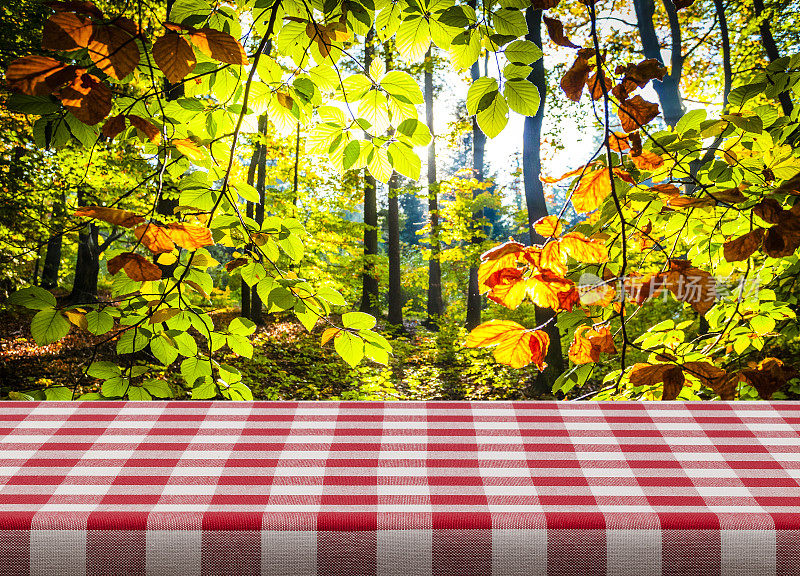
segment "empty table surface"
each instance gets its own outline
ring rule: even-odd
[[[800,402],[683,403],[507,402],[47,402],[0,402],[0,575],[177,575],[374,576],[559,575],[800,575]]]

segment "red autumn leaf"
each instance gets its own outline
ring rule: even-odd
[[[64,12],[56,12],[45,23],[43,31],[42,48],[47,50],[70,51],[88,47],[93,30],[93,24],[90,20],[74,13]]]
[[[570,99],[576,102],[580,101],[583,89],[587,82],[591,68],[587,59],[579,55],[574,62],[571,68],[565,74],[561,80],[560,84],[566,96]]]
[[[125,115],[119,114],[108,118],[108,119],[103,126],[101,132],[106,138],[113,139],[125,129]]]
[[[755,229],[737,238],[724,243],[723,248],[723,253],[725,258],[728,262],[741,261],[745,260],[751,256],[759,247],[764,239],[765,231],[763,228],[755,228]]]
[[[184,79],[196,67],[196,59],[194,51],[188,41],[182,36],[174,32],[169,32],[157,40],[153,47],[152,52],[155,63],[164,74],[168,81],[173,84],[177,83]]]
[[[157,127],[147,120],[139,116],[133,115],[128,115],[128,119],[130,124],[145,134],[145,135],[152,143],[158,144],[161,139],[161,132]]]
[[[95,125],[108,116],[112,107],[112,94],[110,89],[95,76],[84,72],[77,77],[59,92],[58,97],[65,108],[81,121],[88,125]]]
[[[199,225],[180,223],[170,223],[167,228],[166,232],[169,237],[174,243],[183,248],[192,251],[204,246],[213,245],[214,243],[211,232],[208,228]]]
[[[90,58],[100,70],[117,80],[121,80],[133,72],[139,64],[140,58],[140,52],[135,39],[136,32],[125,19],[119,19],[115,24],[101,25],[95,26],[88,48]]]
[[[131,280],[143,282],[146,281],[158,280],[163,276],[159,267],[142,256],[131,252],[127,252],[119,255],[108,261],[107,265],[109,273],[113,275],[117,274],[120,269],[124,270]]]
[[[94,218],[106,222],[115,226],[121,226],[127,228],[131,228],[144,222],[144,217],[131,211],[99,206],[85,206],[77,209],[74,216]]]
[[[624,101],[620,103],[618,113],[621,123],[622,129],[627,132],[631,132],[641,127],[646,125],[656,117],[659,113],[659,108],[657,104],[646,101],[641,96],[637,95],[632,98]]]
[[[551,40],[557,45],[570,48],[579,48],[579,46],[570,41],[568,37],[565,35],[562,22],[560,20],[546,16],[542,17],[547,28],[548,34]]]
[[[28,56],[12,61],[6,71],[6,80],[11,89],[28,95],[37,96],[48,95],[61,86],[73,80],[77,73],[76,67],[66,65],[52,58],[41,56]]]
[[[248,62],[244,49],[237,39],[229,34],[209,27],[206,27],[190,32],[190,37],[193,44],[202,52],[208,56],[218,61],[235,65],[246,65]]]
[[[134,234],[147,249],[156,254],[171,252],[174,248],[174,244],[164,228],[152,222],[148,222],[134,229]]]

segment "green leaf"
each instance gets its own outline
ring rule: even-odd
[[[474,115],[489,106],[494,98],[494,95],[498,93],[498,83],[494,78],[488,77],[481,77],[474,81],[468,90],[466,101],[467,110],[470,115]]]
[[[255,187],[243,181],[231,182],[231,186],[240,197],[247,201],[255,203],[260,203],[260,196]]]
[[[46,401],[71,401],[73,397],[73,391],[65,386],[58,386],[56,387],[49,387],[44,390]]]
[[[199,400],[215,398],[218,392],[217,385],[216,383],[212,381],[210,377],[203,377],[196,386],[192,388],[191,397],[194,400]]]
[[[70,323],[60,312],[54,309],[45,309],[38,312],[33,318],[31,325],[31,333],[38,346],[42,346],[50,344],[57,341],[66,336],[70,328]]]
[[[425,146],[429,144],[431,139],[430,131],[426,124],[416,119],[407,119],[398,125],[396,135],[399,139],[403,137],[407,140],[406,143],[415,146]]]
[[[508,121],[508,114],[509,108],[504,97],[498,93],[487,108],[479,112],[476,116],[478,124],[482,131],[490,138],[496,137],[505,127]]]
[[[105,381],[101,387],[101,394],[107,398],[120,398],[125,395],[129,386],[129,380],[126,378],[118,377],[114,377]]]
[[[385,74],[380,82],[381,88],[391,95],[411,104],[421,104],[425,101],[423,95],[416,81],[406,72],[396,70],[392,70]]]
[[[152,400],[152,396],[145,388],[137,386],[130,386],[127,391],[127,398],[132,401],[148,401]]]
[[[97,335],[101,335],[106,333],[113,329],[114,325],[113,317],[104,311],[98,311],[92,310],[86,313],[87,329],[90,333]]]
[[[37,115],[42,116],[56,112],[60,109],[59,103],[49,96],[33,96],[17,93],[12,93],[6,102],[6,106],[10,111],[25,114]]]
[[[27,394],[15,391],[9,391],[8,396],[10,400],[17,401],[35,401],[35,398]]]
[[[114,363],[106,361],[97,361],[92,363],[87,371],[87,375],[91,377],[105,380],[116,377],[121,377],[121,372],[119,367]]]
[[[139,328],[135,328],[127,331],[122,334],[117,342],[116,350],[118,354],[122,354],[138,352],[146,347],[150,340],[149,333]]]
[[[72,134],[85,148],[92,148],[98,139],[99,133],[99,129],[95,127],[89,126],[74,117],[70,112],[64,117]]]
[[[236,334],[244,336],[249,336],[256,330],[256,326],[254,322],[246,318],[236,317],[228,324],[228,332],[231,334]]]
[[[371,157],[368,156],[368,161],[367,168],[370,174],[377,180],[384,183],[389,181],[393,173],[393,168],[386,148],[374,148]]]
[[[388,145],[387,151],[389,160],[393,168],[400,174],[414,181],[419,179],[421,167],[421,160],[409,145],[399,142],[394,142]]]
[[[9,299],[9,303],[26,307],[30,309],[43,310],[55,307],[57,303],[56,298],[48,291],[39,287],[31,286],[12,293]]]
[[[371,315],[361,312],[349,312],[342,315],[342,321],[345,328],[354,329],[363,329],[368,330],[372,328],[376,325],[376,319]]]
[[[421,60],[430,45],[430,28],[427,20],[420,16],[415,15],[405,19],[398,28],[395,36],[396,46],[397,49],[403,57],[412,62]]]
[[[728,101],[730,106],[740,107],[753,98],[764,92],[767,86],[766,83],[759,82],[739,86],[731,90]]]
[[[531,67],[528,65],[509,63],[503,68],[503,77],[508,80],[515,79],[527,79],[531,72]]]
[[[194,357],[183,360],[180,367],[181,374],[186,382],[190,385],[193,385],[199,378],[208,377],[210,378],[212,374],[212,368],[209,360]]]
[[[494,11],[492,23],[499,34],[519,37],[528,33],[528,28],[523,13],[516,9],[506,8],[502,8]]]
[[[171,345],[164,334],[152,340],[150,344],[150,351],[163,366],[170,366],[177,358],[179,353],[177,349]]]
[[[460,33],[454,37],[448,50],[450,55],[451,62],[457,71],[465,70],[474,64],[480,55],[481,49],[481,35],[476,29],[469,29]]]
[[[504,53],[509,62],[514,63],[528,65],[540,59],[543,55],[541,49],[532,42],[527,40],[518,40],[510,43],[505,49]]]
[[[171,398],[175,395],[166,380],[156,379],[158,380],[149,380],[142,383],[141,386],[153,396],[160,398]]]
[[[223,394],[227,396],[230,400],[237,401],[253,401],[254,397],[252,392],[248,386],[242,382],[237,382],[228,386],[227,390],[223,390]]]
[[[244,357],[251,358],[253,354],[253,346],[247,337],[239,335],[231,335],[226,338],[228,345],[234,353]]]
[[[327,286],[323,286],[317,291],[316,296],[326,301],[335,306],[346,306],[347,302],[346,301],[339,291]]]
[[[529,81],[522,78],[517,80],[507,80],[504,90],[504,95],[510,108],[521,115],[528,116],[533,116],[537,113],[540,103],[540,96],[537,88]]]
[[[703,108],[689,111],[675,124],[675,131],[680,134],[682,134],[690,130],[700,130],[702,122],[706,120],[707,112]]]
[[[355,367],[361,360],[364,356],[364,344],[361,338],[348,332],[341,332],[334,340],[334,347],[337,352],[351,367]]]
[[[238,369],[232,366],[224,364],[221,364],[218,369],[219,373],[219,379],[228,385],[241,381],[242,378],[241,373]]]

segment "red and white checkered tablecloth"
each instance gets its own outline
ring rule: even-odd
[[[332,402],[152,402],[30,403],[0,402],[0,575],[329,576],[515,576],[658,575],[737,576],[800,575],[800,403],[752,403]]]

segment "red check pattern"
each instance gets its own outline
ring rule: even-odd
[[[188,402],[28,403],[0,402],[0,576],[230,576],[564,576],[611,575],[800,576],[800,403],[684,403],[403,402],[391,403],[321,402]]]

